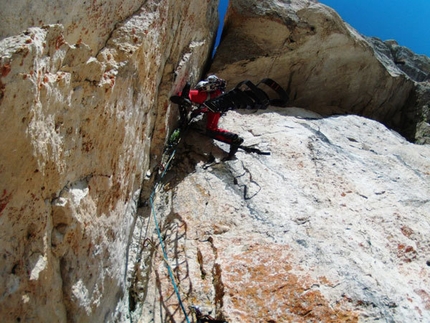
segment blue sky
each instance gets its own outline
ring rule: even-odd
[[[333,8],[339,13],[343,20],[347,22],[363,35],[370,36],[375,36],[383,40],[394,39],[401,45],[407,47],[417,54],[422,54],[430,57],[430,0],[320,0],[320,2]]]
[[[217,43],[218,45],[221,37],[224,17],[227,10],[229,0],[219,0],[219,5],[218,10],[220,18],[220,23],[217,35],[216,44],[217,47]]]
[[[320,2],[334,8],[344,20],[356,29],[360,33],[367,36],[375,36],[383,40],[394,39],[401,45],[407,47],[417,54],[422,54],[430,57],[430,15],[430,0],[320,0]],[[225,12],[228,4],[228,0],[220,0],[219,10],[221,22],[223,21]],[[220,32],[217,37],[221,37]]]

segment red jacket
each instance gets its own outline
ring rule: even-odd
[[[189,98],[192,102],[196,103],[201,104],[210,99],[216,98],[217,97],[223,93],[218,89],[212,92],[208,92],[197,90],[190,90],[189,94]]]
[[[206,113],[207,115],[207,119],[206,128],[209,132],[211,137],[218,140],[231,144],[233,138],[239,137],[237,135],[226,130],[222,129],[218,127],[218,123],[222,112],[213,112],[204,106],[196,110],[197,112]],[[220,96],[223,92],[218,89],[212,92],[208,92],[195,89],[189,91],[189,99],[194,103],[198,104],[202,104],[206,101]]]

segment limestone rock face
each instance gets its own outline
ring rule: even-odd
[[[202,135],[200,127],[205,120],[197,121],[182,140],[168,172],[159,167],[166,139],[177,124],[177,107],[169,102],[168,97],[179,92],[187,81],[194,85],[201,78],[212,49],[217,23],[217,1],[130,0],[116,1],[18,1],[2,4],[0,34],[0,187],[0,316],[4,322],[180,322],[192,317],[189,306],[200,306],[203,313],[232,322],[378,322],[430,322],[430,239],[430,147],[413,145],[378,121],[402,130],[426,143],[429,137],[429,83],[419,75],[427,70],[426,64],[416,64],[418,72],[399,68],[399,53],[393,44],[368,41],[343,22],[333,10],[312,0],[257,1],[231,0],[223,39],[210,71],[228,80],[230,87],[245,79],[256,81],[270,76],[284,86],[291,96],[290,108],[273,108],[251,113],[229,111],[220,125],[245,137],[245,143],[271,153],[267,156],[238,152],[236,159],[220,162],[229,148]]]
[[[414,97],[413,106],[411,106],[416,108],[411,110],[409,113],[411,115],[415,114],[417,117],[417,124],[412,123],[410,133],[415,133],[415,138],[417,143],[422,144],[430,144],[430,83],[424,82],[416,85],[416,93]]]
[[[211,70],[227,80],[232,87],[245,78],[256,82],[265,77],[272,77],[290,92],[291,105],[313,110],[324,115],[341,114],[357,114],[377,120],[413,138],[415,133],[409,134],[402,130],[410,123],[418,124],[419,116],[413,115],[407,111],[414,111],[415,101],[409,101],[414,94],[415,82],[397,67],[395,63],[376,51],[369,41],[344,22],[334,10],[315,1],[302,0],[284,1],[254,1],[232,0],[225,23],[226,27]]]
[[[0,270],[0,311],[3,322],[103,322],[127,319],[123,316],[128,312],[127,254],[142,182],[148,169],[156,164],[166,136],[177,117],[176,106],[172,113],[167,103],[169,94],[178,92],[186,80],[194,81],[199,79],[211,49],[217,24],[216,1],[144,1],[80,1],[67,4],[63,1],[19,1],[2,4],[2,29],[2,35],[10,36],[0,41],[0,126],[2,137],[0,149],[0,252],[2,263]],[[54,22],[59,24],[32,27]]]
[[[139,0],[97,0],[93,1],[79,0],[73,2],[61,0],[40,0],[36,1],[20,0],[15,1],[4,1],[2,4],[2,9],[0,13],[0,19],[2,23],[0,26],[0,39],[16,35],[30,27],[41,27],[45,25],[56,24],[61,24],[65,31],[64,36],[66,41],[71,44],[80,43],[84,43],[89,46],[94,54],[103,47],[118,22],[123,21],[142,6],[143,1]]]
[[[192,129],[171,171],[166,177],[155,199],[154,211],[162,220],[160,224],[167,258],[162,257],[158,236],[150,234],[155,229],[153,219],[143,212],[141,227],[148,230],[147,238],[151,241],[143,249],[142,270],[150,268],[150,283],[146,293],[142,322],[164,322],[163,317],[170,317],[172,321],[180,322],[184,319],[167,272],[167,263],[172,269],[184,306],[200,306],[205,315],[211,310],[213,317],[231,322],[389,322],[425,322],[429,320],[430,237],[430,147],[414,145],[377,122],[359,116],[343,116],[320,118],[314,113],[296,108],[271,109],[249,114],[230,112],[222,119],[222,126],[243,136],[246,143],[272,153],[269,157],[238,151],[236,159],[206,166],[211,154],[218,160],[227,154],[225,144],[215,144]]]
[[[424,55],[418,55],[414,53],[409,49],[403,46],[400,46],[395,40],[391,40],[383,41],[375,37],[370,37],[366,38],[371,42],[371,44],[378,48],[378,51],[382,52],[389,58],[404,72],[413,80],[419,82],[428,81],[430,78],[429,74],[430,72],[430,58]]]
[[[395,40],[389,40],[384,42],[376,37],[367,38],[381,59],[387,65],[392,65],[393,63],[409,77],[415,81],[414,89],[404,109],[403,116],[403,122],[402,131],[407,138],[420,144],[430,144],[430,81],[430,58],[423,55],[417,55],[407,48],[399,45]]]

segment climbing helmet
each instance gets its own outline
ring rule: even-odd
[[[212,92],[217,90],[218,89],[221,91],[225,91],[226,87],[226,81],[223,79],[219,78],[215,75],[211,75],[206,78],[206,79],[201,81],[196,85],[196,89],[198,89],[207,92]]]

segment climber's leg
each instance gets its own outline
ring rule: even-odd
[[[230,145],[229,157],[232,157],[237,151],[240,145],[243,143],[244,139],[240,137],[236,134],[220,128],[218,126],[218,122],[221,115],[220,113],[207,112],[207,127],[206,131],[207,135],[214,139],[224,142]]]
[[[208,136],[217,140],[230,144],[238,137],[238,135],[221,128],[218,127],[218,123],[221,115],[221,113],[215,112],[208,112],[207,117],[206,132]]]

